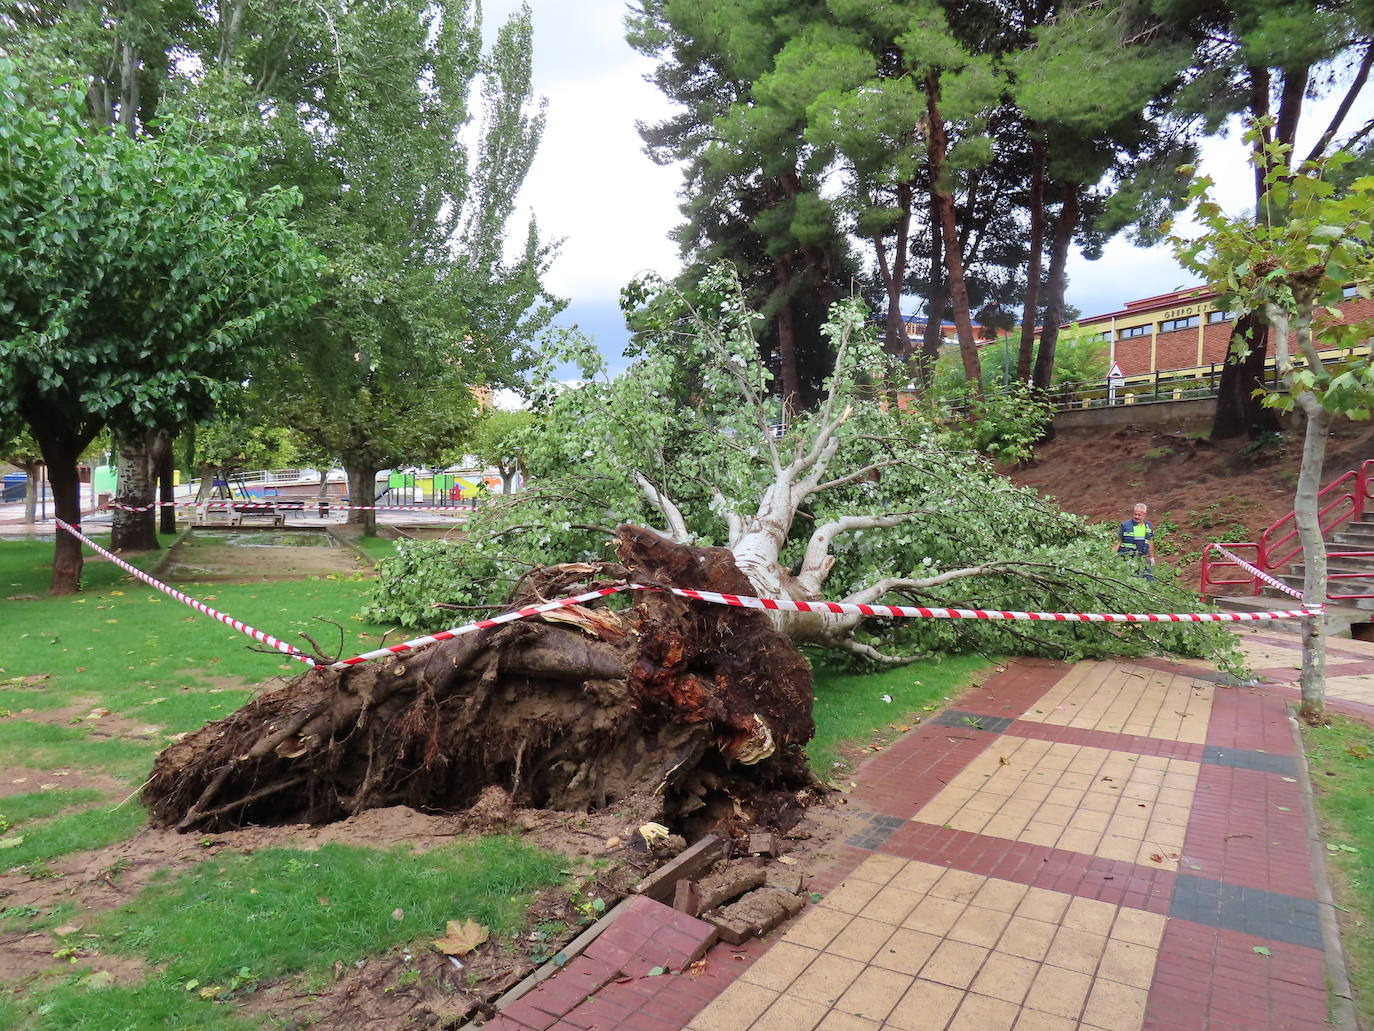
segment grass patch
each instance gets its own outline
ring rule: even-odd
[[[261,1026],[257,1022],[238,1016],[223,1006],[203,1000],[180,985],[159,979],[134,986],[94,986],[76,978],[39,994],[31,1001],[33,1021],[25,1026],[33,1031],[147,1031],[152,1028],[185,1029],[196,1031],[253,1031]],[[0,999],[0,1027],[19,1026],[18,1005],[13,1005],[13,1023],[4,1024],[4,1002]]]
[[[507,933],[521,926],[529,892],[561,880],[564,857],[531,848],[510,837],[496,837],[419,854],[403,849],[380,851],[329,843],[314,852],[281,848],[213,859],[171,880],[150,885],[133,904],[103,917],[92,929],[103,936],[102,949],[142,955],[165,968],[172,980],[197,980],[202,986],[223,983],[246,970],[255,978],[321,969],[415,939],[440,934],[448,920],[473,918],[496,934]]]
[[[890,741],[924,714],[943,707],[943,702],[964,690],[978,674],[993,664],[981,655],[961,655],[938,661],[919,662],[875,673],[853,673],[815,668],[813,712],[817,733],[806,749],[813,770],[823,782],[835,776],[843,748]],[[884,694],[893,700],[885,703]]]
[[[92,789],[73,789],[32,792],[0,799],[0,831],[5,831],[29,821],[52,816],[70,807],[91,802],[101,797],[101,793]]]
[[[146,812],[136,803],[132,801],[120,808],[112,810],[103,805],[69,814],[10,833],[2,842],[15,841],[19,843],[0,848],[0,868],[8,869],[38,863],[70,853],[101,848],[129,837],[146,822]]]
[[[1336,716],[1330,727],[1304,729],[1304,738],[1312,776],[1316,806],[1324,826],[1328,860],[1337,875],[1333,879],[1338,903],[1343,907],[1342,935],[1354,988],[1354,998],[1364,1026],[1374,1026],[1374,832],[1374,727]]]
[[[113,738],[95,738],[88,727],[71,727],[40,723],[19,719],[0,720],[0,754],[4,754],[8,762],[34,769],[72,768],[98,771],[125,777],[146,771],[151,761],[153,745]]]
[[[368,537],[360,536],[352,539],[351,543],[368,556],[374,564],[379,562],[396,554],[396,540],[380,537]]]

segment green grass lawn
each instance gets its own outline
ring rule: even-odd
[[[829,670],[818,664],[815,670],[813,711],[817,734],[806,749],[813,770],[822,781],[841,781],[852,772],[850,761],[840,753],[884,744],[945,705],[995,664],[981,655],[964,655],[919,662],[873,673],[852,673]]]
[[[1330,727],[1303,729],[1317,809],[1322,822],[1329,864],[1334,868],[1333,887],[1342,915],[1342,936],[1355,992],[1355,1003],[1365,1027],[1374,1027],[1374,727],[1337,716]]]
[[[447,920],[471,918],[501,934],[520,928],[531,891],[564,879],[567,860],[502,837],[424,852],[328,845],[316,850],[270,848],[246,855],[223,849],[190,870],[160,875],[119,910],[103,914],[80,914],[73,903],[0,908],[0,928],[9,933],[53,932],[69,924],[81,928],[55,940],[54,966],[12,995],[0,985],[0,1031],[139,1031],[153,1026],[238,1031],[261,1026],[237,1013],[232,1001],[265,979],[328,977],[332,965],[439,936]],[[131,794],[143,782],[154,756],[174,736],[231,713],[262,688],[294,675],[304,667],[253,642],[102,562],[88,562],[79,595],[47,596],[51,542],[2,542],[0,546],[0,617],[5,643],[0,668],[0,752],[8,765],[58,775],[61,770],[103,775],[117,781],[116,792],[48,785],[0,800],[0,868],[48,878],[58,857],[119,842],[145,825],[145,814]],[[842,781],[864,748],[884,743],[946,703],[990,665],[982,657],[960,657],[863,675],[817,668],[815,698],[816,738],[807,751],[821,779]],[[185,592],[238,619],[306,648],[298,632],[307,631],[325,648],[349,655],[376,646],[384,629],[355,619],[372,581],[357,575],[262,583],[179,585]],[[99,953],[141,958],[149,974],[139,983],[110,983],[96,974]],[[394,541],[362,538],[357,544],[375,560],[394,552]],[[72,969],[64,961],[78,950],[97,950],[96,966]],[[139,557],[146,569],[161,553]]]

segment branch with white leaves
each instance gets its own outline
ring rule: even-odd
[[[688,530],[681,510],[666,494],[653,484],[641,473],[635,471],[634,478],[642,497],[660,510],[664,517],[669,537],[677,543],[688,544],[692,543],[692,537]]]
[[[828,553],[835,538],[843,534],[860,530],[885,528],[899,525],[921,516],[933,514],[927,510],[921,509],[892,514],[843,516],[816,528],[808,542],[797,578],[801,588],[809,597],[818,597],[835,558]]]

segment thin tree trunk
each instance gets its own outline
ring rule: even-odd
[[[154,495],[147,437],[143,432],[116,434],[118,482],[116,500],[123,506],[139,508],[152,504]],[[112,551],[139,551],[154,550],[158,547],[154,510],[132,511],[118,508],[113,511],[112,532]]]
[[[937,203],[940,228],[942,234],[949,295],[963,364],[968,381],[980,395],[983,389],[979,357],[973,333],[964,269],[959,244],[954,197],[946,181],[948,145],[947,133],[940,111],[940,87],[938,74],[931,74],[926,80],[926,92],[929,121],[928,142],[931,188]]]
[[[790,264],[785,257],[775,262],[775,272],[780,303],[776,315],[779,367],[784,418],[788,422],[798,409],[800,395],[800,380],[797,358],[794,315],[791,300],[793,280]]]
[[[1033,163],[1029,203],[1029,257],[1027,269],[1027,281],[1017,362],[1017,379],[1024,383],[1030,381],[1035,344],[1035,331],[1039,316],[1040,296],[1044,243],[1044,193],[1045,147],[1043,139],[1033,135],[1032,142]]]
[[[348,481],[349,506],[371,506],[375,504],[375,487],[376,475],[380,470],[376,467],[359,467],[345,462],[345,469]],[[350,525],[361,526],[363,535],[370,537],[376,535],[376,512],[371,510],[360,511],[354,508],[348,512],[347,521]]]
[[[26,476],[26,492],[24,510],[24,524],[31,527],[36,521],[36,508],[38,499],[39,481],[39,465],[34,463],[22,466]]]
[[[1317,496],[1320,490],[1327,438],[1333,418],[1310,391],[1304,391],[1297,400],[1307,417],[1303,452],[1294,502],[1294,515],[1303,549],[1304,573],[1304,598],[1307,605],[1326,602],[1328,587],[1326,546],[1320,527]],[[1326,649],[1325,615],[1309,614],[1302,619],[1302,664],[1299,683],[1301,695],[1300,716],[1309,723],[1319,722],[1324,716]]]
[[[929,197],[929,287],[926,309],[926,322],[916,372],[916,382],[923,393],[928,388],[932,380],[943,342],[943,324],[947,303],[947,284],[944,265],[943,236],[939,228],[940,224],[938,201],[932,190]]]
[[[908,350],[908,342],[900,306],[907,268],[907,250],[910,228],[912,193],[910,184],[902,183],[897,186],[897,199],[899,212],[893,251],[889,259],[880,233],[874,235],[874,243],[879,260],[879,267],[885,289],[887,305],[885,328],[884,351],[895,356],[904,356]]]
[[[1057,218],[1051,245],[1051,256],[1048,276],[1046,312],[1032,378],[1033,385],[1042,390],[1048,390],[1052,382],[1058,331],[1063,320],[1067,257],[1080,214],[1080,192],[1078,186],[1066,186],[1066,195]]]

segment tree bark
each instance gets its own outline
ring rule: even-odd
[[[1080,189],[1075,185],[1065,185],[1066,194],[1057,217],[1051,244],[1051,257],[1047,285],[1047,300],[1045,318],[1033,372],[1032,385],[1042,390],[1048,390],[1052,382],[1058,332],[1063,321],[1066,280],[1067,256],[1080,215]]]
[[[157,476],[159,499],[163,505],[158,511],[158,522],[160,532],[168,535],[175,534],[177,529],[177,515],[175,505],[175,466],[171,434],[165,430],[158,430],[156,434],[153,451]]]
[[[1029,249],[1026,292],[1023,308],[1021,332],[1017,362],[1017,379],[1023,383],[1030,382],[1036,335],[1035,331],[1039,318],[1040,296],[1044,242],[1044,198],[1045,142],[1037,135],[1032,135],[1032,173],[1029,202]]]
[[[132,507],[150,506],[154,499],[153,481],[148,441],[151,434],[144,432],[116,433],[115,445],[117,453],[118,484],[116,499],[121,505]],[[116,508],[113,513],[111,549],[117,552],[154,550],[158,548],[154,510],[134,512]]]
[[[1333,418],[1310,391],[1305,391],[1297,399],[1307,418],[1303,452],[1294,502],[1294,515],[1303,549],[1304,571],[1304,600],[1307,605],[1326,603],[1328,588],[1326,547],[1320,525],[1318,503],[1327,438]],[[1325,615],[1309,614],[1302,619],[1302,665],[1299,684],[1301,696],[1300,715],[1306,722],[1315,723],[1324,719],[1326,648]]]
[[[929,197],[929,286],[926,309],[926,320],[916,372],[916,381],[922,393],[930,386],[943,344],[943,322],[947,305],[947,284],[944,265],[943,236],[941,231],[938,200],[932,190]]]
[[[379,468],[370,466],[362,467],[345,463],[350,506],[375,506],[375,482]],[[362,527],[363,536],[371,537],[376,535],[376,512],[370,509],[361,512],[355,508],[348,511],[346,523]]]
[[[906,279],[907,255],[911,216],[912,190],[909,183],[899,183],[896,189],[899,213],[893,250],[889,259],[882,234],[875,234],[873,240],[877,254],[879,268],[885,290],[887,306],[885,321],[884,350],[894,356],[904,356],[908,351],[908,341],[901,311],[901,298]]]
[[[948,146],[947,132],[940,111],[940,83],[938,73],[932,73],[926,79],[926,91],[928,118],[928,151],[932,192],[939,212],[939,223],[942,236],[949,295],[965,373],[969,383],[980,395],[983,390],[980,361],[972,327],[966,282],[956,220],[954,196],[946,181]]]
[[[1265,432],[1278,432],[1280,425],[1276,411],[1263,406],[1254,393],[1263,386],[1268,344],[1268,328],[1258,313],[1246,312],[1236,321],[1232,336],[1246,340],[1247,353],[1241,359],[1233,359],[1229,353],[1219,381],[1217,402],[1211,432],[1211,440],[1230,439],[1244,435],[1254,438]]]
[[[36,521],[36,510],[38,498],[39,482],[39,463],[30,463],[21,466],[26,475],[26,492],[24,508],[24,524],[31,527]]]
[[[800,397],[800,378],[798,368],[794,316],[791,299],[793,278],[789,262],[784,258],[774,262],[778,296],[780,301],[776,316],[779,366],[784,420],[789,422],[798,409]]]

